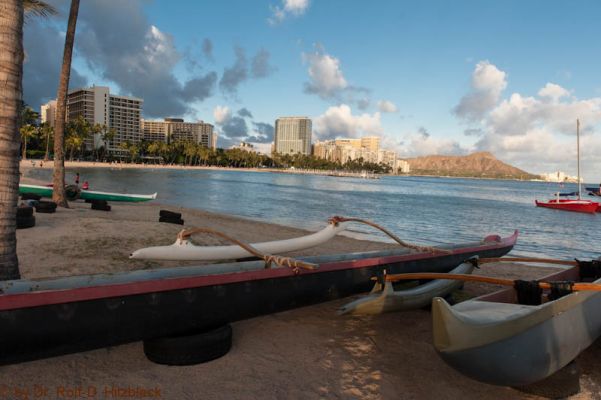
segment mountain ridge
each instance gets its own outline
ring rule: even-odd
[[[465,156],[443,155],[430,155],[406,159],[410,166],[410,174],[417,175],[451,176],[466,177],[489,178],[508,179],[517,179],[524,180],[540,178],[538,175],[532,174],[506,163],[496,158],[491,152],[485,151],[471,153]]]

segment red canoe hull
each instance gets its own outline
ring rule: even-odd
[[[536,207],[542,207],[567,211],[586,213],[593,213],[597,212],[600,206],[599,203],[583,200],[550,200],[546,202],[544,201],[535,201]]]

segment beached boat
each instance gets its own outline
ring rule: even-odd
[[[437,298],[432,302],[434,346],[444,361],[460,372],[478,381],[501,386],[525,386],[542,380],[564,367],[601,335],[601,293],[597,291],[583,291],[573,292],[538,305],[518,304],[518,294],[514,287],[476,298],[451,306],[443,298]],[[601,265],[598,261],[588,262],[577,261],[576,266],[544,277],[539,282],[560,282],[556,288],[563,289],[566,281],[582,281],[595,279],[600,284]]]
[[[407,289],[401,290],[395,290],[393,283],[383,276],[384,284],[377,282],[369,295],[363,297],[341,307],[338,311],[339,314],[366,315],[417,309],[430,305],[434,297],[445,297],[462,286],[463,282],[456,280],[449,280],[439,279]],[[476,266],[476,262],[470,262],[469,261],[461,264],[449,272],[451,274],[471,274],[473,270]]]
[[[117,202],[142,202],[156,199],[157,193],[146,195],[138,194],[115,193],[96,191],[82,190],[77,192],[74,198],[80,198],[86,200],[101,200]],[[28,193],[35,194],[44,197],[52,198],[53,187],[41,186],[37,185],[19,184],[19,193],[22,194]]]
[[[178,236],[176,240],[172,245],[166,246],[157,246],[138,249],[131,254],[129,258],[136,259],[164,260],[187,261],[205,261],[228,260],[254,257],[248,251],[237,245],[211,246],[198,246],[189,241],[186,237],[182,237]],[[336,223],[331,221],[327,226],[318,232],[297,238],[250,244],[253,248],[263,253],[272,254],[280,254],[314,247],[324,243],[332,238],[348,226],[348,222]]]
[[[497,257],[509,252],[517,240],[517,232],[503,239],[494,234],[476,242],[440,247],[449,251],[411,251],[405,248],[358,253],[350,253],[299,258],[306,262],[315,264],[317,268],[308,270],[283,267],[266,268],[265,261],[253,261],[115,273],[35,280],[0,281],[0,365],[141,340],[204,330],[230,322],[340,298],[369,290],[373,284],[371,277],[381,275],[384,269],[392,273],[428,271],[447,272],[469,257]]]

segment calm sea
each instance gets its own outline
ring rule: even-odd
[[[170,170],[88,169],[67,170],[67,182],[72,183],[75,171],[81,172],[82,181],[89,180],[91,189],[117,192],[146,193],[159,192],[158,199],[161,203],[236,215],[259,220],[315,230],[323,226],[329,217],[335,215],[359,217],[374,221],[388,228],[407,241],[418,243],[456,243],[481,238],[492,232],[506,237],[518,228],[520,237],[512,255],[541,256],[566,258],[583,257],[599,257],[601,253],[601,214],[590,215],[538,208],[534,206],[534,198],[546,199],[559,189],[557,184],[534,182],[418,177],[383,177],[379,180],[271,173],[200,170]],[[387,240],[367,226],[357,226],[349,234],[356,237]],[[33,170],[26,175],[39,179],[50,180],[50,170]],[[576,191],[576,185],[567,185],[562,191]]]

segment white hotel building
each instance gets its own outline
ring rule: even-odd
[[[134,97],[111,95],[108,87],[100,86],[93,86],[89,88],[80,88],[70,91],[67,98],[67,121],[72,120],[81,115],[90,123],[104,125],[117,131],[115,137],[107,143],[103,142],[101,134],[97,134],[85,142],[88,149],[104,146],[111,152],[121,152],[120,144],[126,142],[137,143],[141,141],[143,136],[140,121],[143,103],[142,99]]]

